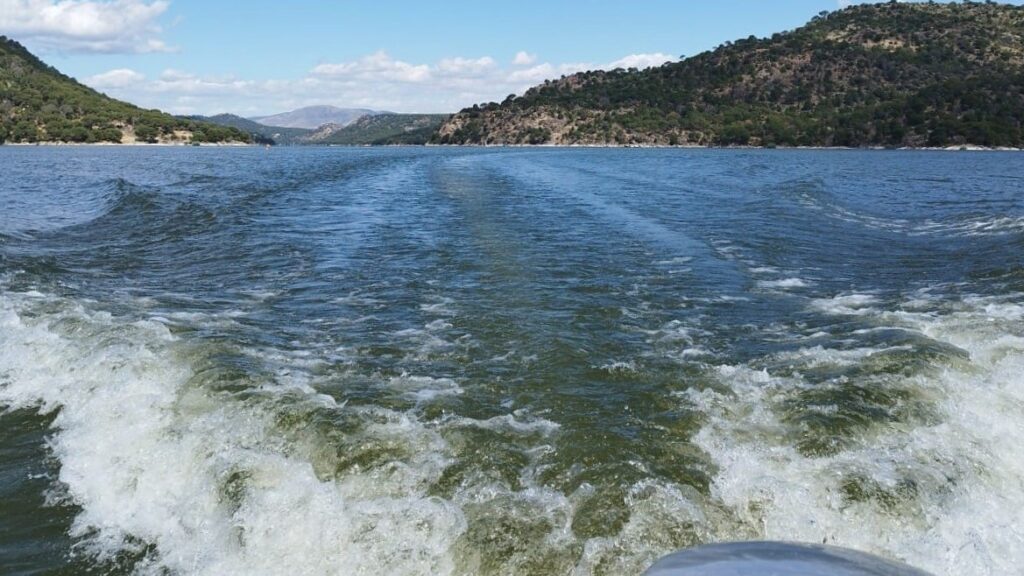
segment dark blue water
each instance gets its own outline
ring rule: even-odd
[[[0,573],[53,574],[611,574],[638,573],[666,552],[700,543],[763,538],[839,544],[902,560],[940,574],[1016,574],[1024,558],[1024,156],[1015,153],[582,149],[221,149],[215,148],[0,148],[0,510]]]

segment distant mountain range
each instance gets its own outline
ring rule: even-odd
[[[314,130],[265,125],[233,114],[220,114],[213,116],[189,116],[185,118],[236,128],[253,135],[255,142],[282,145],[383,145],[406,144],[426,144],[449,115],[445,114],[413,114],[375,113],[364,115],[347,124],[330,123],[319,126]]]
[[[521,96],[461,110],[441,127],[432,141],[453,144],[519,144],[827,146],[943,147],[969,145],[1024,147],[1024,7],[976,2],[894,2],[861,4],[817,16],[802,28],[761,39],[751,36],[680,61],[653,68],[584,72],[545,82]]]
[[[301,128],[294,128],[266,125],[230,113],[224,113],[212,116],[204,116],[196,115],[184,117],[189,119],[216,124],[223,126],[236,128],[246,133],[253,135],[255,142],[262,144],[272,144],[287,145],[299,143],[302,138],[309,135],[313,130]]]
[[[350,108],[342,108],[326,105],[318,105],[301,108],[287,112],[266,116],[252,117],[251,120],[267,126],[294,128],[315,129],[327,124],[336,124],[345,126],[364,116],[387,113],[368,109]]]
[[[302,139],[303,143],[338,145],[390,145],[403,144],[407,145],[427,143],[440,126],[449,116],[448,114],[406,114],[383,113],[372,115],[366,115],[345,126],[334,124],[325,125]]]
[[[69,143],[150,143],[251,142],[249,133],[230,126],[218,125],[170,115],[154,110],[147,110],[109,97],[78,82],[44,63],[17,42],[0,35],[0,143],[64,142]]]

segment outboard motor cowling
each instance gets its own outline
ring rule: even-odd
[[[740,542],[706,545],[673,553],[660,559],[645,572],[645,576],[931,576],[924,571],[862,552],[833,546],[764,541],[766,542]]]

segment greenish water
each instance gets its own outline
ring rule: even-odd
[[[0,453],[0,572],[15,574],[634,574],[667,552],[700,543],[765,538],[839,544],[902,560],[940,574],[1016,574],[1024,560],[1024,198],[1024,159],[1013,153],[504,149],[18,149],[0,149]]]

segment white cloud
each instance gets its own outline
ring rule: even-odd
[[[303,77],[296,79],[248,80],[230,76],[200,76],[173,69],[164,70],[157,78],[147,78],[125,69],[114,70],[88,78],[86,84],[105,89],[112,95],[146,107],[154,107],[177,113],[210,113],[229,112],[245,115],[273,113],[313,104],[333,104],[338,106],[361,107],[407,112],[453,112],[475,103],[503,100],[509,94],[518,94],[543,81],[585,70],[637,67],[642,68],[674,59],[663,53],[629,55],[609,63],[563,63],[537,62],[535,56],[532,63],[502,65],[491,57],[450,57],[431,63],[413,63],[397,59],[380,51],[353,60],[319,64]]]
[[[437,66],[437,70],[440,74],[457,76],[462,75],[479,75],[487,72],[495,68],[497,64],[495,60],[489,57],[483,57],[475,59],[458,57],[442,59]]]
[[[520,51],[515,54],[513,61],[513,64],[517,66],[527,66],[533,64],[537,58],[535,54],[531,54],[525,51]]]
[[[257,82],[241,80],[231,76],[199,76],[172,69],[167,69],[161,73],[160,78],[144,87],[149,91],[180,96],[185,95],[193,98],[202,97],[244,96],[255,90],[259,91],[265,89]]]
[[[662,53],[652,53],[648,54],[631,54],[615,61],[604,67],[609,69],[620,68],[634,68],[643,69],[651,67],[660,66],[667,62],[676,61],[675,57]]]
[[[582,63],[571,63],[556,65],[549,63],[542,63],[527,68],[510,71],[507,75],[507,80],[516,83],[522,84],[528,87],[548,79],[558,78],[563,75],[568,75],[585,70],[606,68],[604,66]]]
[[[120,68],[86,78],[85,83],[90,86],[97,89],[116,88],[124,88],[140,84],[145,80],[145,75],[130,69]]]
[[[315,75],[340,80],[378,80],[408,82],[421,82],[430,78],[430,67],[426,65],[415,65],[391,58],[385,51],[380,51],[353,61],[334,64],[320,64],[311,71]]]
[[[157,21],[170,5],[164,0],[149,1],[143,0],[0,0],[0,31],[19,40],[24,40],[37,49],[73,52],[124,53],[162,52],[172,50],[159,36],[162,31]]]
[[[855,4],[861,4],[873,2],[877,2],[879,0],[837,0],[837,6],[840,10],[846,8]],[[908,2],[911,0],[895,0],[899,3],[903,3]]]

